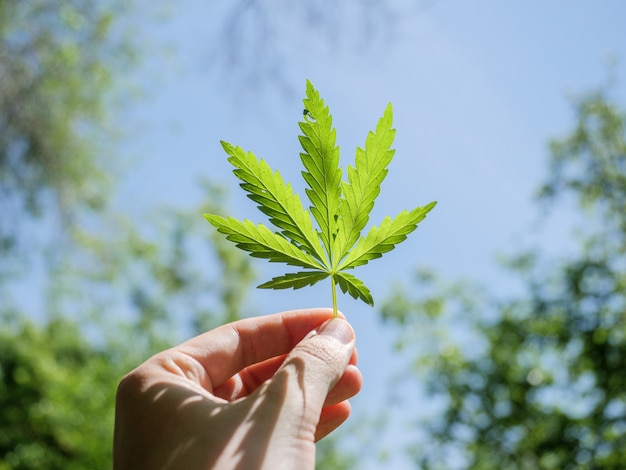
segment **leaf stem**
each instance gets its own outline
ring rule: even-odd
[[[331,274],[330,278],[331,280],[331,291],[332,295],[333,313],[333,318],[337,318],[338,314],[337,298],[336,289],[336,283],[334,274]]]

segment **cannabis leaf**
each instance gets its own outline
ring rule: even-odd
[[[392,106],[388,105],[378,123],[375,132],[369,132],[363,149],[357,148],[354,166],[348,166],[347,181],[342,181],[342,171],[339,165],[339,148],[336,144],[336,134],[328,108],[311,82],[307,80],[303,119],[299,124],[302,134],[298,137],[303,150],[300,155],[304,168],[302,175],[308,186],[305,191],[310,203],[309,210],[305,209],[299,197],[277,171],[273,171],[265,161],[257,159],[252,153],[222,141],[222,146],[229,156],[228,161],[235,167],[234,174],[242,181],[241,186],[278,231],[274,232],[264,225],[213,214],[204,214],[205,218],[239,248],[249,252],[251,256],[302,268],[300,271],[276,277],[257,287],[274,289],[299,288],[315,284],[323,279],[330,278],[334,313],[337,315],[336,285],[344,292],[373,306],[372,294],[362,281],[346,271],[365,264],[391,250],[414,230],[436,203],[401,212],[394,218],[386,217],[379,226],[371,227],[365,236],[360,235],[366,225],[395,151],[391,148],[395,135],[392,125]]]

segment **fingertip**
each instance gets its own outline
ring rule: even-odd
[[[358,352],[356,346],[353,350],[349,363],[351,365],[352,365],[356,366],[358,362]]]
[[[354,396],[361,391],[363,384],[363,376],[360,370],[356,365],[349,364],[344,375],[348,375],[352,379],[350,380],[351,390]]]
[[[323,408],[321,413],[319,422],[315,434],[315,441],[318,441],[332,432],[347,420],[351,413],[351,406],[350,401],[346,400],[337,404]]]
[[[349,323],[343,319],[337,318],[333,318],[321,325],[318,331],[318,334],[323,335],[330,336],[338,340],[345,345],[355,342],[355,335],[354,331]]]
[[[363,383],[363,378],[361,372],[356,366],[348,365],[343,375],[329,392],[324,403],[325,407],[334,405],[343,401],[351,398],[361,391]]]

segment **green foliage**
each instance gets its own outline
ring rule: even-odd
[[[56,211],[70,221],[69,215],[77,207],[101,207],[105,202],[110,182],[112,153],[107,145],[111,140],[111,127],[108,116],[113,92],[123,70],[135,60],[136,32],[132,37],[122,18],[132,10],[134,2],[115,0],[73,0],[58,3],[47,0],[5,1],[0,2],[0,199],[3,209],[0,216],[0,249],[14,247],[18,241],[20,224],[30,215]]]
[[[316,469],[323,470],[343,470],[356,468],[357,460],[355,456],[339,449],[334,434],[326,437],[316,444]]]
[[[606,95],[593,93],[576,103],[577,122],[573,133],[551,143],[553,171],[542,193],[555,199],[570,194],[576,198],[586,212],[586,235],[577,254],[559,263],[536,254],[523,254],[509,263],[526,287],[522,296],[502,300],[495,294],[480,295],[473,286],[441,288],[432,278],[421,278],[412,296],[401,294],[385,307],[386,318],[402,325],[405,337],[400,346],[417,354],[416,372],[443,404],[442,414],[424,425],[430,432],[427,443],[414,447],[415,462],[423,468],[451,468],[450,455],[461,455],[464,469],[618,469],[626,462],[626,270],[626,194],[624,156],[626,133],[626,116]]]
[[[112,410],[116,384],[129,363],[112,360],[107,351],[94,348],[84,337],[73,322],[60,319],[40,327],[23,317],[4,316],[0,321],[0,468],[15,469],[68,469],[105,468],[110,466],[110,445],[113,422]]]
[[[601,222],[613,230],[612,235],[623,240],[626,235],[626,190],[626,113],[609,98],[607,90],[601,90],[584,97],[575,103],[577,117],[574,131],[565,138],[551,142],[551,175],[548,182],[541,188],[540,195],[547,200],[566,193],[573,195],[579,202],[583,209],[589,209],[588,213],[602,217]]]
[[[342,181],[342,172],[339,166],[339,149],[336,145],[336,135],[329,109],[311,83],[307,80],[304,119],[299,123],[302,134],[299,138],[303,151],[300,156],[305,169],[302,174],[308,186],[306,193],[311,205],[309,214],[289,184],[285,184],[279,172],[273,171],[264,160],[259,160],[251,153],[227,143],[222,143],[242,187],[279,231],[275,233],[264,225],[206,213],[206,219],[239,248],[249,252],[251,256],[302,268],[304,271],[282,275],[260,285],[260,288],[280,289],[305,287],[330,277],[334,310],[337,314],[336,284],[346,293],[373,306],[373,298],[368,288],[359,279],[345,271],[365,264],[391,250],[406,238],[433,207],[435,203],[402,212],[394,218],[386,217],[378,227],[372,227],[365,236],[361,236],[394,154],[391,148],[395,134],[392,124],[392,105],[387,107],[374,132],[369,132],[364,149],[357,149],[354,167],[348,167],[348,181]],[[314,228],[313,219],[319,228]]]

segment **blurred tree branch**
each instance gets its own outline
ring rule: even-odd
[[[125,15],[135,8],[138,1],[127,2],[119,0],[73,0],[62,2],[43,0],[18,1],[2,0],[0,4],[0,248],[9,249],[17,243],[20,225],[27,218],[40,216],[43,212],[56,213],[67,225],[75,208],[99,208],[104,204],[111,181],[112,163],[110,141],[113,133],[109,118],[112,94],[121,77],[121,72],[136,60],[137,39],[125,22]]]
[[[318,55],[333,56],[339,59],[344,51],[358,54],[375,47],[389,48],[393,42],[400,23],[405,19],[430,7],[434,2],[430,0],[383,2],[375,0],[347,0],[340,2],[329,0],[313,0],[308,2],[248,0],[237,0],[229,3],[210,50],[209,59],[228,85],[234,80],[238,86],[251,90],[270,85],[290,95],[293,91],[289,84],[290,65],[299,60],[312,61]]]

